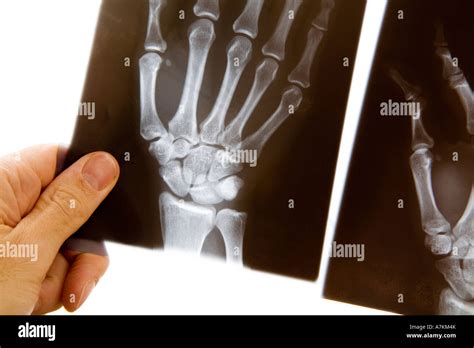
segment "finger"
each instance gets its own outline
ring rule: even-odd
[[[119,173],[119,167],[117,161],[109,154],[102,152],[97,152],[85,156],[79,160],[55,179],[44,191],[30,214],[24,218],[8,236],[15,242],[24,242],[37,244],[40,256],[36,266],[42,267],[42,271],[46,272],[65,240],[78,230],[81,225],[85,223],[94,211],[112,189],[117,181]]]
[[[55,145],[38,145],[40,146],[31,147],[10,155],[0,158],[0,184],[2,188],[2,195],[0,201],[0,223],[10,227],[15,227],[22,217],[29,213],[38,199],[42,189],[48,185],[53,180],[57,168],[64,159],[65,154],[65,150]]]
[[[70,268],[65,280],[62,295],[62,302],[67,311],[72,311],[70,312],[77,310],[86,300],[97,284],[99,280],[105,273],[109,264],[109,259],[107,256],[103,256],[90,253],[82,253],[70,250],[65,252],[65,256],[71,264]]]
[[[64,283],[69,267],[69,263],[63,255],[57,254],[42,284],[38,300],[35,308],[32,314],[43,314],[57,310],[62,306],[61,297]]]

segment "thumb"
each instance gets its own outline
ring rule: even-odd
[[[119,166],[116,160],[109,154],[102,152],[97,152],[84,156],[60,175],[44,190],[33,209],[12,231],[11,239],[33,243],[38,245],[38,265],[47,272],[62,244],[87,221],[94,211],[111,191],[117,181],[119,173]]]

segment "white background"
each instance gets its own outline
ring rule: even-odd
[[[74,127],[75,119],[87,68],[100,2],[96,0],[0,0],[0,155],[39,143],[69,143]],[[382,313],[371,309],[320,299],[321,284],[297,280],[244,269],[238,269],[207,259],[190,259],[187,255],[164,253],[114,244],[107,244],[111,260],[111,267],[87,302],[77,313],[82,314],[361,314]],[[329,236],[326,241],[326,249],[329,244],[337,217],[338,203],[345,179],[345,168],[339,167],[341,174],[336,180],[339,193],[331,206],[332,216],[328,225]],[[362,100],[363,95],[355,98],[351,121],[346,127],[347,140],[350,144],[356,129],[358,112],[357,99]],[[378,23],[376,18],[371,25],[377,27]],[[370,54],[364,60],[371,60]]]

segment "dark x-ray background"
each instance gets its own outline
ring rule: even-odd
[[[308,279],[317,278],[330,195],[343,119],[365,3],[365,1],[338,1],[332,13],[328,32],[319,48],[312,71],[311,88],[304,91],[304,100],[298,112],[288,118],[265,146],[256,168],[248,168],[238,175],[244,179],[245,185],[234,202],[237,209],[248,213],[244,244],[244,264],[251,268]],[[96,117],[93,121],[79,115],[71,148],[67,160],[69,164],[88,152],[99,150],[109,151],[118,159],[121,166],[121,176],[117,187],[76,236],[97,240],[103,239],[147,247],[162,247],[158,201],[159,193],[168,190],[158,174],[159,164],[148,152],[148,143],[140,137],[138,61],[144,53],[148,7],[148,0],[105,0],[102,6],[82,101],[96,103]],[[157,82],[157,106],[160,117],[165,125],[175,113],[180,98],[186,70],[188,46],[187,29],[197,19],[191,10],[196,1],[170,0],[161,17],[163,34],[168,44],[168,49],[162,58],[172,64],[163,63]],[[280,66],[277,77],[251,118],[245,133],[250,134],[269,117],[279,104],[283,89],[288,86],[287,77],[300,59],[311,22],[319,11],[320,1],[307,0],[302,5],[291,30],[286,49],[286,59]],[[209,55],[198,110],[199,123],[213,107],[226,66],[226,47],[234,35],[231,25],[244,8],[245,1],[223,0],[220,4],[221,16],[215,24],[216,38]],[[258,37],[254,41],[253,56],[242,77],[230,109],[232,117],[237,113],[250,89],[256,67],[263,57],[261,48],[272,34],[284,4],[281,0],[270,0],[265,3],[260,20]],[[215,235],[205,243],[204,250],[209,249],[209,244],[223,244],[222,237]],[[186,20],[178,20],[179,9],[185,10]],[[351,63],[349,67],[343,67],[343,57],[348,57]],[[124,67],[125,57],[131,57],[131,67]],[[289,199],[295,200],[295,209],[288,209]],[[131,161],[125,161],[124,153],[130,153]]]
[[[458,98],[443,79],[441,61],[434,53],[435,23],[442,23],[453,57],[459,58],[459,63],[472,87],[474,79],[474,52],[473,48],[474,26],[471,18],[474,8],[473,1],[391,0],[388,7],[355,145],[335,238],[336,243],[363,243],[365,247],[365,262],[358,262],[354,259],[331,258],[325,290],[326,298],[406,314],[431,314],[437,312],[440,291],[448,285],[435,267],[436,259],[424,245],[424,236],[414,182],[409,164],[411,153],[411,122],[409,117],[380,117],[380,103],[388,100],[405,101],[402,91],[389,77],[389,69],[396,68],[406,80],[422,88],[427,104],[422,116],[425,127],[434,140],[433,187],[438,206],[453,227],[465,208],[472,185],[473,165],[470,142],[466,127],[465,115]],[[459,163],[451,161],[452,151],[459,151]],[[399,198],[404,200],[404,209],[397,208]],[[398,20],[399,9],[403,11],[404,19]],[[403,294],[403,303],[398,302],[398,294]]]

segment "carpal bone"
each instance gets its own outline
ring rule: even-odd
[[[191,146],[192,146],[189,142],[184,139],[177,139],[173,144],[173,149],[172,158],[183,158],[187,156],[191,150]]]
[[[280,17],[275,31],[268,42],[263,46],[262,51],[263,54],[274,58],[279,61],[283,61],[285,57],[285,51],[287,38],[294,20],[299,9],[303,1],[301,0],[286,0],[285,3],[284,8]]]
[[[149,0],[149,13],[147,31],[145,42],[145,49],[148,51],[157,51],[163,53],[167,50],[167,44],[163,37],[161,31],[160,22],[160,18],[163,8],[167,5],[167,0]]]
[[[464,278],[463,273],[461,267],[461,261],[457,258],[451,257],[447,257],[437,261],[436,266],[438,270],[442,273],[445,279],[448,283],[457,296],[466,301],[470,301],[474,299],[474,284],[467,282]]]
[[[439,233],[441,234],[431,235],[427,234],[425,237],[425,246],[431,250],[434,255],[447,255],[452,251],[453,243],[452,238],[450,234]]]
[[[158,162],[162,165],[164,165],[170,161],[172,157],[173,151],[173,146],[172,142],[168,136],[164,136],[157,141],[151,142],[149,146],[149,151]]]
[[[140,128],[141,136],[146,140],[150,140],[161,137],[168,134],[159,117],[156,108],[156,100],[155,96],[157,75],[163,59],[156,53],[147,53],[141,57],[139,62],[140,84],[140,118]]]
[[[246,5],[242,13],[236,20],[233,25],[233,29],[235,33],[244,34],[254,39],[258,36],[258,25],[259,19],[264,2],[264,0],[247,0]]]
[[[217,98],[213,108],[209,115],[201,125],[201,141],[210,144],[216,144],[218,136],[221,134],[224,128],[225,117],[241,76],[252,55],[252,44],[250,40],[242,36],[237,36],[230,43],[227,50],[227,65],[225,75]]]
[[[329,24],[329,19],[332,11],[335,6],[334,0],[322,0],[321,3],[321,7],[320,11],[318,15],[312,22],[312,24],[314,27],[323,31],[327,31]]]
[[[206,17],[215,21],[219,19],[220,14],[219,5],[219,0],[198,0],[193,9],[194,12],[196,16],[201,17]]]
[[[199,146],[191,151],[188,156],[184,160],[184,170],[183,168],[184,180],[188,183],[194,185],[199,185],[203,184],[206,180],[208,173],[215,158],[215,155],[217,151],[217,148],[209,146]]]
[[[415,183],[420,208],[423,230],[431,236],[450,234],[450,224],[446,220],[437,207],[434,196],[432,186],[432,180],[431,176],[433,159],[431,151],[425,148],[422,148],[415,151],[410,158],[410,164]],[[428,239],[427,242],[434,241],[437,243],[432,244],[432,252],[437,253],[441,252],[439,243],[446,242],[445,247],[448,248],[448,243],[446,238],[439,236],[439,238],[432,239]]]
[[[294,83],[299,85],[303,88],[308,88],[310,85],[310,78],[311,68],[318,48],[323,38],[324,34],[320,29],[315,28],[311,28],[308,33],[306,46],[301,59],[297,66],[295,68],[290,74],[288,78],[289,82]]]
[[[207,183],[197,186],[193,186],[190,190],[190,194],[194,202],[199,204],[210,205],[214,205],[220,203],[224,200],[222,196],[218,194],[215,188],[215,183]]]
[[[243,242],[246,219],[246,214],[229,209],[225,209],[218,212],[216,219],[216,224],[223,237],[225,244],[227,262],[234,263],[239,265],[243,265]]]
[[[215,158],[211,165],[208,176],[208,180],[211,182],[215,182],[220,180],[228,176],[234,175],[242,170],[242,163],[236,163],[230,162],[225,160],[225,155],[224,150],[217,150],[221,153],[216,153]]]
[[[238,193],[243,186],[244,185],[243,180],[236,176],[230,176],[220,181],[216,184],[215,189],[219,196],[223,198],[224,200],[231,201],[235,199]]]
[[[178,161],[172,161],[161,167],[159,171],[160,175],[172,191],[177,195],[181,197],[185,197],[188,193],[190,188],[190,184],[185,181],[183,175],[183,171],[181,163]]]
[[[203,206],[178,199],[170,194],[166,192],[160,195],[160,212],[163,237],[165,250],[171,248],[177,248],[200,254],[205,239],[215,226],[216,214],[215,208],[211,206]]]
[[[283,94],[280,104],[277,109],[273,114],[258,130],[243,141],[241,145],[241,149],[249,149],[257,151],[257,156],[259,156],[263,147],[268,140],[283,122],[287,119],[289,115],[297,111],[302,100],[302,93],[301,89],[295,86],[290,86]]]
[[[252,87],[241,109],[237,115],[226,128],[219,138],[219,143],[225,146],[236,147],[241,142],[242,132],[247,122],[264,94],[275,78],[278,70],[278,63],[270,58],[265,58],[257,68]]]
[[[211,46],[215,39],[214,25],[209,19],[200,19],[191,25],[189,32],[189,56],[186,77],[179,107],[177,112],[169,123],[169,132],[176,138],[183,138],[189,141],[192,145],[199,143],[199,137],[197,131],[196,113],[198,100],[208,55]]]
[[[439,310],[439,314],[444,315],[474,315],[474,304],[464,301],[457,296],[451,289],[447,288],[441,292],[440,297]]]

